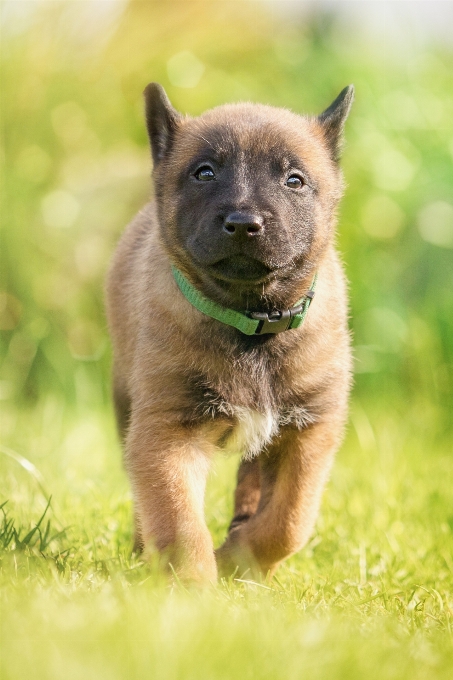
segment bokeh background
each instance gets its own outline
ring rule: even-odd
[[[110,401],[110,348],[103,303],[105,274],[115,245],[126,224],[152,193],[150,156],[144,122],[142,91],[150,80],[162,82],[176,108],[191,115],[227,101],[250,100],[312,113],[321,112],[347,83],[355,83],[356,99],[347,125],[343,167],[348,187],[340,211],[338,242],[350,283],[351,327],[355,351],[355,380],[344,460],[348,466],[379,465],[410,465],[417,459],[427,466],[432,455],[449,471],[453,424],[453,4],[448,2],[381,2],[217,1],[141,2],[122,0],[8,1],[2,3],[1,98],[3,145],[0,306],[2,436],[9,453],[0,460],[8,479],[4,494],[23,510],[23,476],[17,465],[17,454],[34,462],[48,480],[48,494],[59,494],[52,477],[57,471],[66,495],[84,496],[87,482],[105,483],[101,493],[110,493],[122,475]],[[435,489],[430,490],[434,506],[444,507]],[[114,482],[107,480],[111,469],[117,474]],[[221,523],[227,519],[220,504]]]
[[[451,432],[452,415],[453,293],[453,100],[452,8],[449,2],[198,2],[140,2],[86,0],[73,2],[4,2],[2,8],[2,105],[3,149],[2,260],[0,312],[2,372],[1,397],[6,406],[5,429],[15,427],[8,404],[32,406],[50,392],[66,403],[108,403],[110,351],[103,308],[103,283],[109,259],[123,227],[151,194],[151,165],[143,119],[142,89],[151,80],[162,82],[176,108],[193,115],[218,104],[240,100],[259,101],[303,112],[319,113],[351,81],[356,87],[356,100],[347,128],[343,166],[348,186],[341,210],[338,240],[351,285],[351,321],[356,355],[355,403],[362,404],[355,421],[364,423],[377,408],[441,439]]]

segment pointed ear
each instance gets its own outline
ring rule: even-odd
[[[331,105],[317,118],[324,132],[325,137],[331,151],[332,157],[337,162],[340,156],[342,143],[342,135],[345,122],[350,110],[354,97],[354,89],[353,85],[349,85],[341,91],[341,92]]]
[[[169,150],[178,124],[182,117],[172,106],[167,96],[163,87],[157,83],[149,83],[144,91],[146,123],[151,146],[153,161],[155,165],[164,157]]]

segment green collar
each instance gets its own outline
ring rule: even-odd
[[[314,296],[317,279],[316,273],[310,289],[304,297],[300,299],[296,305],[290,309],[271,313],[249,312],[239,312],[225,307],[207,298],[190,283],[179,270],[172,266],[173,275],[181,292],[192,305],[202,313],[223,323],[234,327],[246,335],[255,335],[274,334],[301,326],[307,314],[309,307]]]

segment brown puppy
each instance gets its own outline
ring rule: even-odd
[[[147,123],[154,164],[155,202],[147,205],[127,229],[116,252],[108,281],[108,314],[114,349],[114,399],[135,501],[136,545],[161,554],[181,578],[202,581],[250,568],[252,573],[271,574],[279,563],[304,545],[313,529],[323,489],[344,428],[350,382],[350,359],[345,278],[334,247],[335,213],[343,188],[338,162],[342,131],[353,97],[353,88],[348,86],[320,117],[300,117],[287,110],[252,104],[225,105],[194,119],[176,113],[160,85],[150,84],[145,91]],[[205,484],[211,457],[219,448],[243,453],[238,475],[234,514],[226,541],[215,553],[203,514]],[[309,309],[315,283],[317,293]]]

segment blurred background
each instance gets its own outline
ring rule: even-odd
[[[151,79],[162,83],[175,107],[192,116],[221,103],[246,100],[287,107],[297,112],[320,113],[347,84],[354,83],[357,97],[347,124],[343,166],[348,188],[341,206],[338,241],[350,283],[352,333],[355,349],[355,379],[350,430],[364,451],[370,448],[379,428],[389,423],[389,437],[401,427],[428,453],[451,442],[453,397],[453,2],[430,2],[174,1],[87,0],[50,2],[5,0],[1,6],[2,174],[0,313],[2,429],[5,439],[21,449],[21,413],[41,411],[39,436],[48,438],[62,410],[78,413],[103,409],[111,420],[109,367],[111,356],[103,305],[105,273],[120,233],[151,193],[151,163],[143,117],[142,90]],[[59,440],[57,435],[40,443],[41,457]]]

